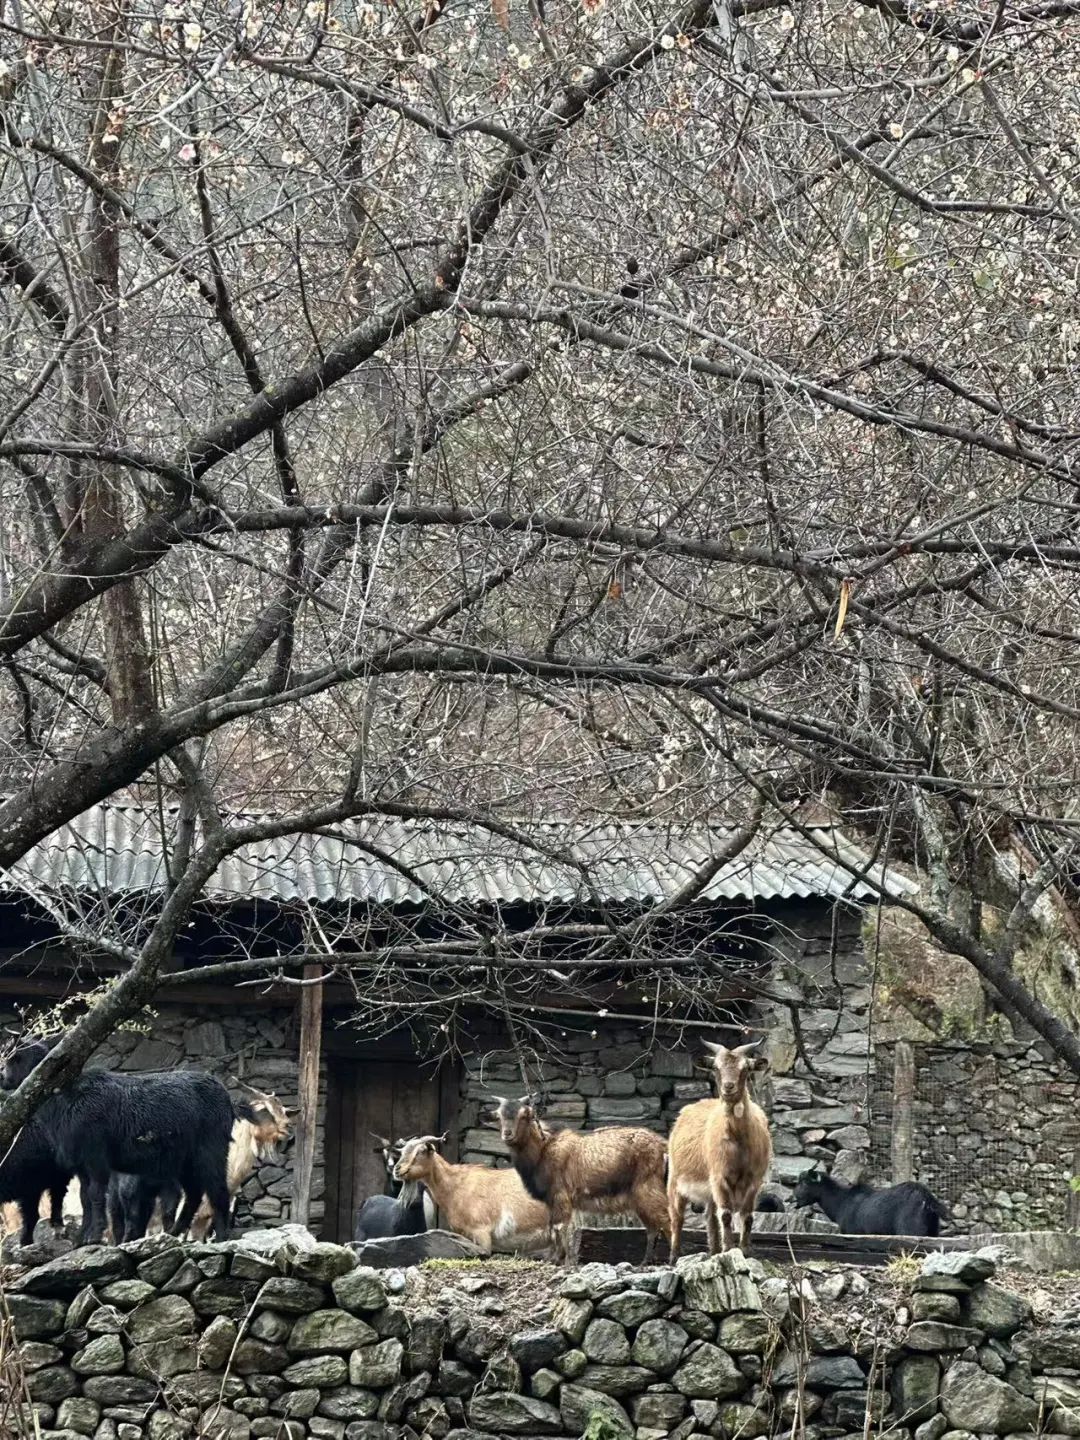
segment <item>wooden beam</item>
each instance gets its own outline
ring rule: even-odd
[[[304,966],[303,977],[305,983],[300,993],[300,1029],[298,1079],[298,1104],[291,1213],[290,1218],[293,1223],[307,1225],[309,1221],[316,1135],[323,1004],[322,966],[318,964]]]
[[[909,1041],[896,1041],[894,1050],[892,1136],[892,1180],[894,1184],[912,1180],[913,1174],[913,1107],[915,1083],[915,1067],[913,1047]]]

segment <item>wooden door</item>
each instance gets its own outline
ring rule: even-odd
[[[447,1127],[443,1093],[451,1091],[450,1081],[440,1073],[423,1072],[416,1061],[360,1060],[331,1060],[328,1065],[328,1090],[324,1149],[326,1173],[326,1211],[322,1231],[323,1238],[341,1243],[353,1239],[356,1210],[369,1195],[384,1193],[386,1174],[381,1154],[376,1154],[372,1133],[396,1140],[422,1134],[437,1134]]]

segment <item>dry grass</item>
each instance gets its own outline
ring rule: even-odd
[[[528,1328],[549,1323],[556,1290],[564,1272],[551,1263],[515,1257],[478,1260],[432,1260],[408,1273],[406,1289],[402,1298],[408,1308],[429,1309],[445,1315],[453,1311],[462,1311],[478,1318],[490,1318],[506,1328],[508,1334],[514,1328]]]
[[[26,1386],[26,1377],[3,1289],[0,1285],[0,1435],[6,1440],[39,1440],[40,1431]]]

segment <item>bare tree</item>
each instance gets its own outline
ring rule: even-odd
[[[214,24],[179,5],[149,16],[111,0],[81,11],[24,2],[3,15],[0,415],[1,643],[7,719],[0,867],[95,802],[152,788],[177,802],[170,895],[138,934],[100,934],[130,968],[5,1111],[0,1136],[155,990],[178,928],[222,857],[246,840],[378,815],[466,817],[543,851],[541,820],[606,814],[682,819],[723,813],[750,832],[767,806],[799,825],[798,799],[829,794],[877,858],[903,859],[927,880],[908,908],[1079,1072],[1073,1020],[1018,963],[1048,904],[1072,921],[1077,746],[1077,516],[1075,39],[1069,2],[921,8],[894,1],[802,12],[781,0],[619,8],[603,2],[492,12],[436,0],[418,14],[360,4],[263,9],[251,0]],[[581,938],[582,962],[629,948],[609,926]],[[530,941],[486,934],[492,958],[527,962]],[[379,976],[416,946],[406,937],[374,957]]]

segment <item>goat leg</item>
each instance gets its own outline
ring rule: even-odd
[[[669,1192],[668,1197],[670,1237],[670,1255],[669,1260],[672,1265],[678,1260],[681,1248],[681,1241],[687,1203],[687,1199],[673,1187]]]
[[[202,1190],[191,1189],[185,1182],[183,1186],[184,1199],[183,1204],[179,1212],[165,1228],[173,1235],[184,1235],[191,1225],[196,1211],[203,1198]]]
[[[717,1203],[711,1199],[705,1203],[705,1214],[708,1248],[710,1254],[720,1253],[721,1249],[726,1247],[722,1245],[721,1235],[717,1217]]]
[[[751,1202],[750,1208],[743,1211],[740,1216],[740,1247],[744,1255],[748,1255],[750,1251],[751,1233],[753,1218],[753,1202]]]

